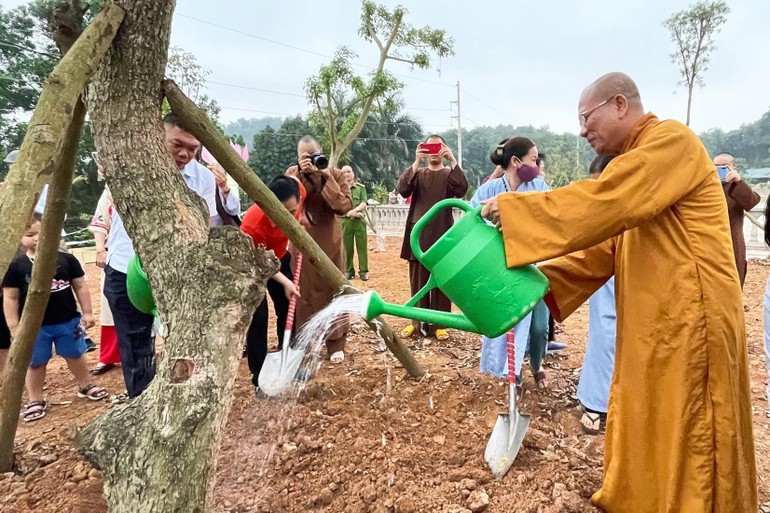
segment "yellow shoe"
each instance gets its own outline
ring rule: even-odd
[[[400,336],[402,338],[407,338],[411,337],[414,333],[416,328],[412,325],[408,325],[401,331]]]
[[[435,332],[435,336],[438,341],[444,341],[449,339],[449,335],[446,329],[436,329]]]

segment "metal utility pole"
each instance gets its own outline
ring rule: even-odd
[[[457,156],[458,166],[462,168],[462,138],[461,117],[460,94],[460,83],[458,79],[456,86],[457,88],[457,101],[451,101],[450,104],[457,104],[457,112],[456,116],[450,116],[457,120]]]

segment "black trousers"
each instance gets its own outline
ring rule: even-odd
[[[276,326],[279,349],[282,345],[288,312],[289,301],[286,297],[283,286],[272,278],[267,281],[267,293],[256,309],[249,329],[247,333],[247,356],[249,368],[252,374],[252,382],[254,386],[258,386],[258,377],[264,363],[268,350],[268,307],[267,294],[272,299],[276,316]],[[291,257],[288,253],[281,260],[281,267],[280,272],[290,280],[293,279],[290,263]]]
[[[127,392],[130,397],[138,396],[145,390],[154,377],[155,373],[154,358],[154,339],[152,335],[153,316],[137,310],[130,301],[127,293],[126,280],[126,274],[113,269],[108,265],[105,270],[104,294],[112,311],[119,349],[123,374]]]

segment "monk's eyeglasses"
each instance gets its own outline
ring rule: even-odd
[[[579,114],[579,118],[580,128],[584,128],[587,123],[588,119],[593,112],[604,106],[608,104],[616,98],[617,94],[612,96],[603,102],[591,108],[586,110]]]

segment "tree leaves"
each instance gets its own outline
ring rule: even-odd
[[[358,56],[345,47],[339,48],[330,63],[322,66],[317,74],[306,81],[305,88],[312,111],[309,117],[320,142],[330,150],[330,161],[332,165],[346,158],[346,152],[364,128],[368,115],[376,104],[393,96],[403,88],[403,84],[384,68],[388,60],[404,62],[422,69],[430,68],[432,54],[441,57],[451,55],[453,42],[443,30],[429,27],[415,28],[404,22],[407,10],[400,6],[391,9],[369,0],[364,0],[362,4],[360,23],[357,34],[365,40],[374,43],[380,51],[377,64],[367,76],[361,76],[353,70],[353,61]]]
[[[673,63],[678,64],[682,78],[680,84],[688,87],[688,103],[686,124],[689,125],[691,105],[692,90],[695,85],[704,86],[703,74],[707,71],[710,59],[710,55],[716,48],[713,37],[727,20],[730,9],[723,0],[715,1],[701,1],[687,9],[675,13],[663,22],[663,26],[669,30],[671,39],[676,47],[676,51],[670,55]]]

